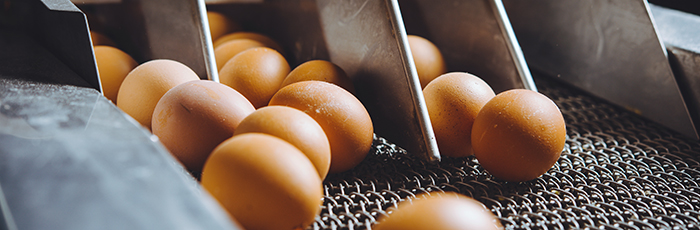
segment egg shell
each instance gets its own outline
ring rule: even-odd
[[[220,82],[234,88],[242,94],[257,108],[267,105],[271,98],[280,88],[281,83],[288,74],[290,70],[288,63],[281,54],[272,49],[264,47],[252,48],[244,51],[231,58],[224,66],[219,73],[219,78]]]
[[[331,156],[331,151],[329,143],[325,133],[320,125],[311,117],[307,114],[295,108],[284,106],[267,106],[257,110],[243,119],[235,131],[234,135],[253,132],[269,134],[282,139],[292,144],[304,153],[311,161],[318,172],[320,178],[324,179],[328,172],[330,166]]]
[[[416,69],[422,87],[425,87],[430,81],[447,72],[446,64],[440,50],[430,41],[422,37],[414,35],[407,35],[408,41]]]
[[[117,97],[117,106],[145,127],[150,129],[152,116],[156,105],[160,99],[167,91],[176,86],[185,82],[199,80],[197,74],[187,66],[177,61],[165,59],[156,59],[144,63],[136,67],[127,75],[119,89]]]
[[[281,46],[276,41],[269,37],[265,35],[259,33],[253,32],[239,31],[241,32],[236,32],[225,35],[219,38],[214,40],[214,44],[213,45],[215,48],[229,41],[239,39],[249,39],[257,41],[263,43],[267,47],[274,49],[283,54],[284,53]]]
[[[223,14],[218,12],[208,11],[207,14],[208,21],[211,38],[213,40],[219,38],[224,35],[232,32],[241,30],[241,26],[237,22],[233,21],[227,17]]]
[[[267,134],[255,133],[248,133],[235,136],[219,145],[213,152],[204,167],[201,183],[220,203],[245,229],[304,229],[312,223],[321,210],[323,194],[322,183],[313,165],[303,153],[291,144],[281,139]]]
[[[460,72],[452,72],[440,76],[429,83],[423,90],[424,98],[439,149],[442,156],[456,157],[472,156],[471,135],[472,125],[477,115],[481,109],[495,94],[488,84],[478,77],[471,74]]]
[[[217,47],[214,51],[218,70],[221,70],[228,60],[229,60],[237,54],[248,49],[253,48],[260,47],[264,47],[264,44],[254,40],[248,39],[238,39],[229,41]]]
[[[400,202],[397,207],[387,216],[379,219],[378,223],[371,228],[379,230],[420,230],[429,229],[452,230],[474,229],[485,230],[492,230],[503,229],[495,216],[479,202],[469,197],[452,192],[441,193],[434,192],[429,195],[425,195],[420,198]]]
[[[109,46],[95,46],[94,49],[95,60],[97,64],[101,84],[103,93],[108,99],[116,103],[119,89],[124,79],[130,71],[134,69],[138,64],[133,58],[124,52],[116,48]]]
[[[331,164],[329,172],[334,173],[346,171],[358,165],[365,157],[369,151],[373,140],[373,127],[371,119],[363,104],[349,92],[338,86],[330,83],[319,81],[304,81],[288,85],[279,90],[270,101],[270,105],[284,105],[298,109],[306,113],[316,120],[323,129],[329,141],[331,149]]]
[[[208,80],[198,80],[184,83],[177,86],[167,92],[156,105],[152,119],[153,132],[170,152],[190,171],[196,175],[200,172],[209,154],[222,142],[231,137],[242,120],[255,110],[250,102],[238,92],[228,86]]]
[[[566,136],[566,130],[564,118],[556,104],[544,95],[530,90],[518,89],[512,89],[498,94],[485,105],[476,117],[472,130],[472,142],[474,154],[481,166],[498,179],[515,182],[532,180],[542,175],[554,165],[559,158],[565,144]]]
[[[301,64],[292,70],[284,80],[281,87],[294,83],[302,81],[313,80],[323,81],[335,84],[354,94],[354,88],[352,80],[347,75],[343,69],[331,62],[323,60],[312,60]]]

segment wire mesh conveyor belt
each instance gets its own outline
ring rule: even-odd
[[[537,79],[539,90],[554,100],[563,112],[567,125],[566,145],[558,162],[544,175],[535,180],[521,183],[509,183],[496,180],[482,168],[474,157],[445,159],[438,164],[423,163],[382,138],[375,138],[372,150],[366,159],[352,171],[329,176],[324,182],[325,195],[321,214],[309,229],[370,229],[379,217],[387,215],[387,209],[402,201],[430,191],[455,191],[479,200],[497,216],[506,229],[699,229],[700,223],[700,144],[683,138],[655,124],[642,119],[633,114],[553,82]]]

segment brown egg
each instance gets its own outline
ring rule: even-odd
[[[347,75],[343,69],[331,62],[323,60],[311,60],[313,61],[308,61],[294,68],[284,80],[281,87],[297,82],[311,80],[315,80],[329,82],[337,85],[354,94],[354,88],[352,80]]]
[[[131,56],[116,48],[109,46],[95,46],[94,49],[95,60],[97,64],[103,94],[109,99],[116,103],[118,91],[124,79],[130,71],[134,69],[138,64]]]
[[[422,87],[424,87],[435,78],[443,74],[447,71],[445,62],[441,53],[437,47],[433,43],[426,39],[415,35],[408,35],[408,40],[411,51],[419,79]]]
[[[153,132],[170,152],[190,171],[196,174],[200,172],[207,158],[217,145],[231,137],[241,121],[255,110],[250,102],[234,89],[219,83],[207,80],[198,80],[184,83],[173,88],[164,95],[155,107],[152,122]]]
[[[380,218],[377,224],[372,228],[379,230],[420,230],[429,229],[452,230],[472,229],[479,230],[493,230],[502,229],[499,221],[492,213],[479,202],[469,197],[452,192],[441,193],[434,192],[429,195],[425,195],[420,198],[400,202],[397,207],[386,217]]]
[[[116,44],[108,37],[101,33],[93,31],[90,31],[90,34],[93,46],[103,45],[104,46],[116,46]]]
[[[213,44],[215,48],[225,43],[225,42],[237,39],[244,39],[242,38],[254,40],[262,43],[267,47],[274,49],[283,54],[284,53],[280,45],[275,41],[269,37],[259,33],[251,32],[236,32],[234,33],[228,34],[215,40],[214,44]]]
[[[554,165],[560,156],[565,144],[566,134],[565,121],[559,109],[554,102],[544,95],[530,90],[516,89],[499,93],[484,106],[475,119],[472,131],[472,142],[474,153],[481,166],[498,179],[515,182],[532,180],[542,175]]]
[[[481,109],[489,100],[495,96],[494,92],[486,82],[474,75],[461,72],[453,72],[442,75],[429,83],[423,90],[425,100],[436,139],[441,155],[452,157],[460,157],[472,155],[471,136],[472,125],[478,113]]]
[[[161,97],[170,89],[182,83],[190,81],[199,80],[199,78],[195,72],[185,65],[177,61],[164,59],[158,59],[143,63],[131,71],[126,77],[122,83],[117,96],[117,106],[145,127],[151,129],[151,120],[154,109]]]
[[[248,39],[235,39],[237,40],[232,40],[225,43],[218,47],[214,50],[217,67],[219,71],[221,70],[228,60],[229,60],[237,54],[248,49],[252,48],[261,47],[265,47],[264,44],[254,40]]]
[[[311,117],[305,113],[295,108],[284,106],[268,106],[259,109],[246,117],[237,128],[233,135],[248,133],[263,133],[272,135],[282,139],[292,144],[304,153],[311,161],[314,165],[321,179],[325,178],[330,167],[331,153],[330,145],[326,136],[321,126]]]
[[[323,198],[322,183],[313,165],[305,155],[294,146],[283,140],[267,134],[255,133],[248,133],[234,136],[221,144],[214,150],[204,166],[201,183],[220,203],[227,211],[235,219],[246,229],[306,229],[320,212]]]
[[[329,141],[331,149],[331,164],[329,172],[334,173],[346,171],[354,167],[362,161],[369,151],[373,140],[373,127],[371,119],[363,104],[349,92],[338,86],[330,83],[318,81],[303,81],[286,86],[279,90],[270,101],[270,105],[284,105],[298,109],[308,114],[317,121],[324,131]]]
[[[284,57],[276,51],[272,49],[263,47],[246,50],[231,58],[224,66],[219,73],[219,78],[220,82],[234,88],[242,94],[257,108],[267,105],[270,99],[280,87],[282,82],[289,72],[290,68]]]
[[[231,20],[223,14],[218,12],[208,11],[207,14],[210,32],[212,41],[213,41],[226,34],[237,31],[241,30],[241,26],[236,22]]]

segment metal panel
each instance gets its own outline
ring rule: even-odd
[[[558,1],[537,0],[531,1],[506,0],[504,2],[517,36],[530,66],[560,80],[567,82],[661,124],[689,137],[697,139],[698,135],[675,80],[663,47],[656,32],[648,11],[648,4],[643,0]]]
[[[67,0],[23,0],[6,2],[0,8],[0,182],[0,229],[239,229],[213,198],[207,194],[158,141],[155,137],[104,97],[74,68],[79,60],[90,59],[85,65],[94,69],[95,65],[84,15]],[[54,34],[50,33],[63,28],[74,28]],[[82,20],[59,20],[76,16]],[[69,36],[68,32],[76,32],[75,36]],[[43,27],[56,26],[51,30]]]
[[[485,80],[493,88],[496,93],[515,88],[524,88],[537,90],[506,13],[500,0],[443,1],[419,0],[400,0],[401,9],[408,33],[422,36],[433,42],[441,51],[448,65],[448,71],[455,71],[468,72],[476,75]]]
[[[57,58],[63,62],[65,70],[77,73],[74,79],[58,79],[54,77],[47,71],[44,80],[93,88],[101,91],[99,79],[92,52],[85,16],[68,0],[6,0],[0,8],[0,27],[3,36],[1,45],[0,59],[4,59],[2,70],[16,69],[12,63],[20,62],[19,56],[22,56],[21,60],[46,60],[46,58]],[[15,42],[19,43],[30,42],[39,45],[26,51],[16,50]],[[16,40],[17,36],[22,36],[24,41]],[[36,78],[39,76],[30,76]]]
[[[370,113],[374,121],[376,133],[394,142],[427,160],[436,160],[440,158],[419,82],[410,54],[407,50],[408,44],[397,1],[331,1],[319,0],[318,4],[326,40],[332,61],[345,69],[355,82],[358,96]]]
[[[88,16],[91,29],[102,32],[115,41],[118,47],[133,57],[137,62],[141,63],[155,59],[170,59],[178,61],[186,65],[195,71],[200,78],[218,81],[218,72],[214,63],[213,52],[210,35],[208,29],[208,20],[204,13],[205,9],[203,0],[124,0],[120,1],[84,0],[73,0]]]
[[[212,197],[207,195],[197,183],[158,141],[155,137],[95,90],[76,86],[50,84],[14,79],[0,79],[0,167],[0,183],[14,222],[19,229],[237,229],[224,211]]]
[[[666,46],[676,79],[683,94],[687,106],[693,118],[696,130],[700,130],[700,16],[691,14],[654,5],[651,5],[651,11],[655,21],[662,40]]]

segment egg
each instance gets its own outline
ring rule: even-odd
[[[237,39],[249,39],[257,41],[263,44],[267,47],[274,49],[281,53],[283,53],[281,46],[274,40],[267,36],[259,33],[251,32],[246,32],[240,31],[242,32],[237,32],[228,34],[215,40],[213,44],[215,48],[225,43],[225,42]]]
[[[94,47],[94,53],[103,93],[108,99],[116,103],[119,89],[124,79],[130,71],[134,69],[138,64],[133,58],[124,52],[116,48],[109,46],[103,46],[99,45]]]
[[[303,153],[291,144],[281,139],[267,134],[255,133],[247,133],[232,137],[219,145],[212,153],[205,165],[202,175],[201,184],[228,212],[235,219],[246,229],[305,229],[314,222],[314,218],[320,213],[323,198],[322,183],[313,165]]]
[[[182,83],[190,81],[199,80],[197,74],[187,66],[177,61],[165,59],[156,59],[144,63],[136,67],[126,76],[119,89],[117,97],[117,106],[145,127],[151,129],[151,121],[154,109],[161,97],[170,89]]]
[[[208,11],[207,14],[208,21],[210,34],[213,41],[220,37],[231,32],[237,31],[241,30],[241,26],[236,22],[231,20],[223,14],[218,12]]]
[[[542,175],[554,165],[559,158],[565,144],[566,134],[565,121],[557,105],[545,95],[530,90],[520,89],[513,89],[498,94],[485,104],[474,121],[472,132],[472,142],[474,154],[481,166],[498,179],[515,182],[532,180]]]
[[[208,80],[197,80],[183,83],[173,88],[163,95],[155,107],[152,119],[153,134],[157,136],[165,147],[190,171],[196,175],[200,172],[207,158],[217,145],[231,137],[241,121],[255,110],[251,103],[242,95],[228,86]]]
[[[92,45],[95,46],[101,45],[108,46],[116,46],[115,44],[110,38],[99,32],[94,31],[90,31],[90,36],[92,41]]]
[[[282,87],[297,82],[309,80],[314,80],[323,81],[335,84],[354,94],[354,88],[352,80],[347,75],[343,69],[331,62],[323,60],[312,60],[301,64],[292,70],[284,80],[282,83]]]
[[[214,50],[215,58],[218,70],[221,70],[228,60],[229,60],[237,54],[248,49],[253,48],[260,47],[264,47],[264,44],[254,40],[248,39],[237,39],[235,40],[229,41],[219,46]]]
[[[367,111],[360,101],[349,92],[334,84],[320,81],[304,81],[291,84],[280,89],[270,101],[270,105],[281,105],[293,107],[306,113],[316,120],[323,129],[328,139],[331,149],[331,163],[329,172],[334,173],[346,171],[358,165],[365,157],[369,151],[373,140],[373,127],[371,119]]]
[[[323,129],[314,119],[305,113],[295,108],[284,106],[268,106],[259,109],[246,117],[235,130],[234,135],[253,132],[269,134],[282,139],[292,144],[304,153],[311,161],[314,165],[321,179],[325,178],[330,167],[331,153],[330,145]]]
[[[397,208],[394,208],[388,216],[379,219],[377,224],[371,229],[384,230],[419,230],[430,229],[453,230],[471,229],[486,230],[496,230],[502,228],[497,218],[479,202],[469,197],[453,192],[446,192],[444,193],[434,192],[429,195],[425,195],[419,198],[412,200],[406,200],[399,203]]]
[[[495,94],[489,85],[477,76],[468,73],[458,72],[453,72],[442,75],[429,83],[423,90],[424,98],[441,156],[456,157],[472,156],[471,135],[472,125],[477,115],[481,109]]]
[[[271,48],[261,47],[246,50],[231,58],[224,66],[219,73],[219,78],[220,82],[234,88],[242,94],[257,108],[267,105],[270,99],[280,88],[281,83],[290,71],[290,67],[284,57],[279,53]]]
[[[422,87],[425,87],[430,81],[447,72],[446,64],[440,50],[430,41],[422,37],[414,35],[407,35],[408,41],[416,69]]]

